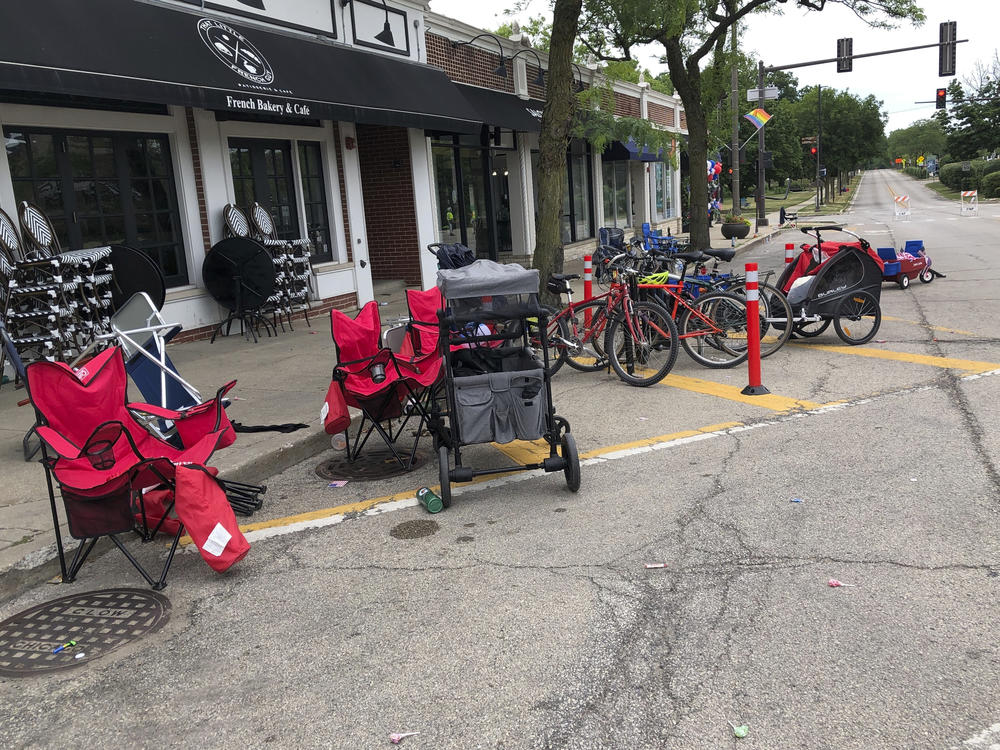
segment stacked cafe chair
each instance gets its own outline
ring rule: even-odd
[[[19,234],[9,215],[0,209],[0,314],[9,346],[4,351],[16,364],[43,359],[51,360],[62,359],[72,354],[78,346],[78,333],[75,296],[77,285],[75,281],[65,279],[59,259],[45,258],[26,260]]]
[[[59,263],[64,283],[75,285],[72,289],[67,288],[68,296],[75,304],[76,319],[81,333],[79,339],[81,347],[95,336],[109,332],[109,321],[112,310],[112,270],[110,262],[111,248],[107,246],[67,251],[62,251],[56,233],[47,217],[38,207],[26,201],[19,203],[18,217],[24,242],[25,260],[48,260]]]
[[[312,280],[312,272],[310,258],[312,243],[307,239],[298,239],[288,240],[279,238],[273,218],[268,210],[260,204],[255,202],[249,215],[258,238],[271,252],[276,261],[280,257],[282,265],[278,286],[285,298],[288,321],[291,328],[291,312],[301,310],[308,326],[310,326],[308,314]]]
[[[281,322],[283,332],[285,326],[281,320],[282,315],[289,318],[289,324],[291,311],[288,299],[283,292],[285,262],[283,257],[275,253],[273,247],[266,247],[274,265],[275,277],[275,290],[266,301],[266,309],[271,315],[275,323]],[[223,210],[226,237],[236,237],[256,240],[260,242],[243,210],[234,204],[227,204]]]

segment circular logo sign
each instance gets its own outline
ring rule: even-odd
[[[268,85],[274,81],[274,72],[266,59],[249,40],[230,26],[213,19],[203,18],[198,21],[198,30],[206,46],[224,63],[232,70],[241,76],[257,84]]]

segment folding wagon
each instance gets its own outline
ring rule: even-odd
[[[582,480],[576,443],[567,420],[555,414],[548,368],[548,347],[545,339],[548,311],[538,304],[539,271],[480,259],[468,266],[438,271],[438,283],[445,305],[439,313],[439,344],[445,364],[444,386],[434,401],[430,423],[438,458],[442,503],[447,507],[451,502],[451,482],[470,482],[476,476],[532,469],[563,472],[569,489],[576,493]],[[538,462],[477,469],[463,464],[463,446],[492,442],[507,443],[515,440],[544,441],[548,455]],[[529,325],[532,338],[542,337],[538,352],[529,345]]]

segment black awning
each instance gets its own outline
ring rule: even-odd
[[[539,132],[541,128],[541,119],[545,101],[530,99],[522,99],[514,95],[477,87],[460,84],[456,86],[467,100],[472,109],[478,113],[480,122],[492,127],[498,126],[521,132]]]
[[[173,104],[286,118],[288,122],[323,119],[426,128],[457,132],[477,132],[481,121],[456,87],[440,70],[320,41],[271,32],[196,13],[130,0],[88,0],[84,3],[61,0],[34,0],[28,3],[0,4],[0,89]]]

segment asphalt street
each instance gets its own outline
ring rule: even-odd
[[[271,478],[267,504],[247,530],[253,549],[230,573],[217,576],[189,549],[179,554],[169,580],[170,620],[162,629],[104,657],[49,676],[0,680],[0,746],[7,747],[214,747],[254,746],[362,749],[388,747],[393,732],[420,732],[401,741],[408,748],[746,749],[996,748],[1000,743],[1000,473],[1000,341],[997,337],[1000,206],[986,203],[973,218],[898,172],[867,172],[844,224],[881,247],[921,238],[943,278],[905,290],[883,285],[883,325],[872,344],[847,348],[833,332],[791,343],[762,364],[769,397],[742,397],[747,369],[706,370],[682,353],[668,379],[649,389],[630,388],[606,373],[559,372],[552,382],[556,408],[569,419],[584,459],[581,492],[569,493],[561,474],[521,473],[459,488],[452,508],[430,516],[412,498],[417,487],[438,483],[434,460],[404,477],[332,488],[314,472],[320,456]],[[74,588],[84,590],[139,585],[117,553],[89,562]],[[2,606],[0,619],[64,594],[70,586],[41,586]],[[780,269],[785,244],[775,240],[738,259]],[[496,447],[471,447],[467,461],[483,467],[507,458]],[[894,218],[892,193],[910,195],[910,216]],[[507,455],[530,456],[531,447],[514,445]]]

